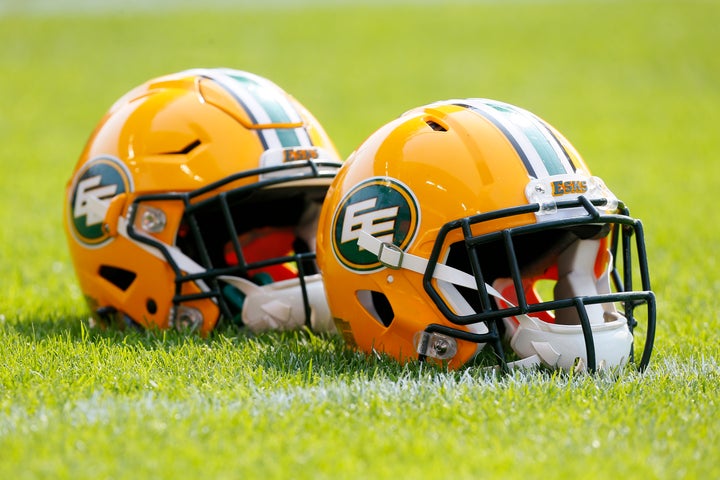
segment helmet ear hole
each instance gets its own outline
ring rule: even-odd
[[[380,292],[369,290],[358,290],[356,295],[361,306],[377,321],[385,327],[389,327],[395,317],[394,312],[390,303],[386,296]]]
[[[105,265],[101,265],[99,269],[99,275],[104,279],[123,291],[127,290],[136,278],[136,273],[122,268]]]

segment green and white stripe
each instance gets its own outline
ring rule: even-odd
[[[258,126],[277,124],[302,123],[303,119],[297,110],[288,99],[288,94],[276,84],[260,76],[247,72],[231,69],[198,69],[190,72],[211,79],[230,93],[247,113],[254,124]],[[292,147],[310,147],[313,143],[304,127],[292,128],[281,128],[269,127],[256,129],[265,150],[270,149]]]
[[[536,178],[542,178],[554,175],[574,173],[577,169],[567,151],[548,127],[544,121],[528,111],[512,105],[492,100],[482,99],[466,99],[452,102],[458,105],[466,107],[482,116],[494,124],[510,141],[527,168],[529,176]]]

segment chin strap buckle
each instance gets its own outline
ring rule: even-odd
[[[386,267],[397,270],[402,268],[404,253],[398,246],[388,242],[381,242],[377,255],[379,261]]]

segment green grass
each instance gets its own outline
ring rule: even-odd
[[[24,13],[1,1],[0,30],[0,193],[0,478],[569,478],[720,478],[720,408],[718,240],[720,236],[714,193],[720,174],[720,110],[719,3],[706,1],[556,1],[338,6],[311,4],[303,8],[266,7],[211,9],[52,14]],[[230,66],[266,75],[290,91],[318,116],[345,156],[378,126],[416,105],[444,98],[478,96],[508,101],[539,113],[569,137],[591,166],[644,222],[659,310],[656,349],[647,373],[604,376],[517,373],[501,378],[473,368],[452,373],[414,364],[405,366],[347,351],[337,338],[298,333],[248,337],[224,330],[205,340],[176,333],[152,334],[91,330],[66,249],[61,220],[64,185],[89,133],[108,106],[129,88],[153,76],[195,66]]]

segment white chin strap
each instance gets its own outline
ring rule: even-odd
[[[256,333],[271,330],[286,330],[302,328],[305,324],[305,310],[300,279],[290,279],[267,285],[260,286],[240,277],[223,276],[219,278],[241,291],[245,296],[241,315],[244,323],[250,330]],[[320,274],[304,277],[310,306],[311,328],[316,332],[328,332],[332,333],[336,331],[328,305]],[[165,248],[179,269],[189,274],[203,273],[207,270],[193,260],[176,247],[165,244]],[[166,257],[157,249],[144,243],[135,241],[127,233],[127,220],[123,217],[118,217],[118,234],[164,262]],[[98,208],[105,208],[101,212],[104,217],[108,202],[94,199]],[[201,281],[195,281],[201,289],[207,289],[206,285]]]
[[[518,323],[505,322],[512,326],[510,345],[522,360],[509,363],[509,367],[530,367],[541,363],[553,368],[568,370],[575,368],[586,368],[587,361],[586,348],[581,324],[564,325],[548,323],[524,313],[514,317]],[[624,365],[628,359],[632,342],[632,337],[625,318],[616,312],[612,304],[586,306],[591,325],[598,369]],[[597,251],[597,241],[585,240],[576,242],[561,255],[558,293],[564,298],[610,292],[609,281],[606,274],[596,282],[591,271],[582,271],[583,266],[589,265],[591,270]],[[358,245],[376,255],[381,263],[393,269],[406,269],[424,275],[428,264],[427,259],[404,252],[395,245],[383,242],[364,231],[359,231]],[[474,276],[447,265],[437,263],[432,277],[440,281],[477,290],[477,284]],[[509,307],[514,307],[495,287],[485,284],[486,292]],[[571,314],[564,317],[566,321],[571,321]]]

